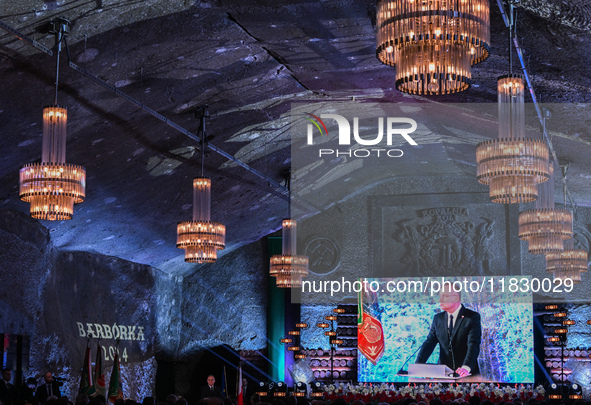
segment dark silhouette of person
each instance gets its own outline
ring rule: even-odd
[[[215,385],[215,379],[214,375],[210,374],[207,378],[207,385],[203,386],[201,390],[201,398],[205,398],[214,397],[222,398],[223,396],[221,391],[219,387]]]
[[[44,384],[40,385],[37,389],[35,393],[35,397],[39,400],[40,404],[45,403],[49,397],[53,396],[57,398],[61,398],[61,394],[59,386],[57,382],[53,380],[53,375],[51,372],[47,372],[44,376]]]
[[[439,364],[444,364],[457,373],[462,377],[479,374],[478,358],[482,334],[480,314],[467,308],[461,304],[461,294],[453,289],[451,284],[444,284],[440,294],[439,300],[442,311],[434,316],[428,335],[421,347],[416,359],[416,363],[425,363],[431,355],[437,344],[439,344],[440,350]]]
[[[12,377],[12,370],[7,368],[2,370],[2,378],[0,382],[0,399],[5,405],[10,404],[16,399],[16,392],[15,388],[10,381],[11,381]]]

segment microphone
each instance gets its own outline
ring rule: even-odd
[[[451,353],[453,369],[452,377],[456,378],[461,376],[454,370],[456,370],[456,366],[454,352],[452,343],[452,339],[451,334],[449,328],[447,328],[447,331],[449,343],[449,350]]]
[[[399,369],[397,374],[400,375],[408,375],[408,371],[403,369],[406,366],[410,359],[414,357],[419,350],[421,346],[419,346],[406,360],[402,367]]]

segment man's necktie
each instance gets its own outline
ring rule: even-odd
[[[453,315],[450,314],[449,319],[449,324],[448,328],[449,334],[451,337],[453,330]]]
[[[52,387],[51,384],[47,384],[47,387],[48,397],[53,395],[52,391]]]

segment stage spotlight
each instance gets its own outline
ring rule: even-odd
[[[558,385],[554,383],[552,383],[548,388],[548,399],[551,400],[561,400],[562,398],[561,390],[561,386]]]
[[[285,397],[287,394],[287,386],[284,382],[280,381],[275,384],[273,393],[274,397]]]
[[[582,388],[579,384],[573,383],[569,388],[569,399],[574,400],[579,400],[583,399],[583,395]]]
[[[305,383],[300,381],[298,382],[296,382],[294,386],[294,396],[297,397],[305,397],[306,395],[307,387]]]
[[[314,382],[310,383],[312,390],[311,396],[314,397],[323,397],[324,393],[324,384],[319,381],[312,381]]]
[[[571,326],[576,324],[576,321],[574,320],[563,320],[562,324],[565,326]]]
[[[270,387],[269,388],[269,383],[263,382],[259,382],[259,386],[257,392],[255,393],[261,397],[267,397],[269,393]]]

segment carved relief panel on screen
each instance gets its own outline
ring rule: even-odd
[[[414,218],[408,218],[396,222],[392,237],[395,241],[403,244],[404,248],[400,262],[409,266],[414,275],[431,276],[492,274],[491,265],[495,255],[490,243],[494,236],[494,228],[495,220],[484,216],[474,217],[467,208],[457,207],[418,209]]]

